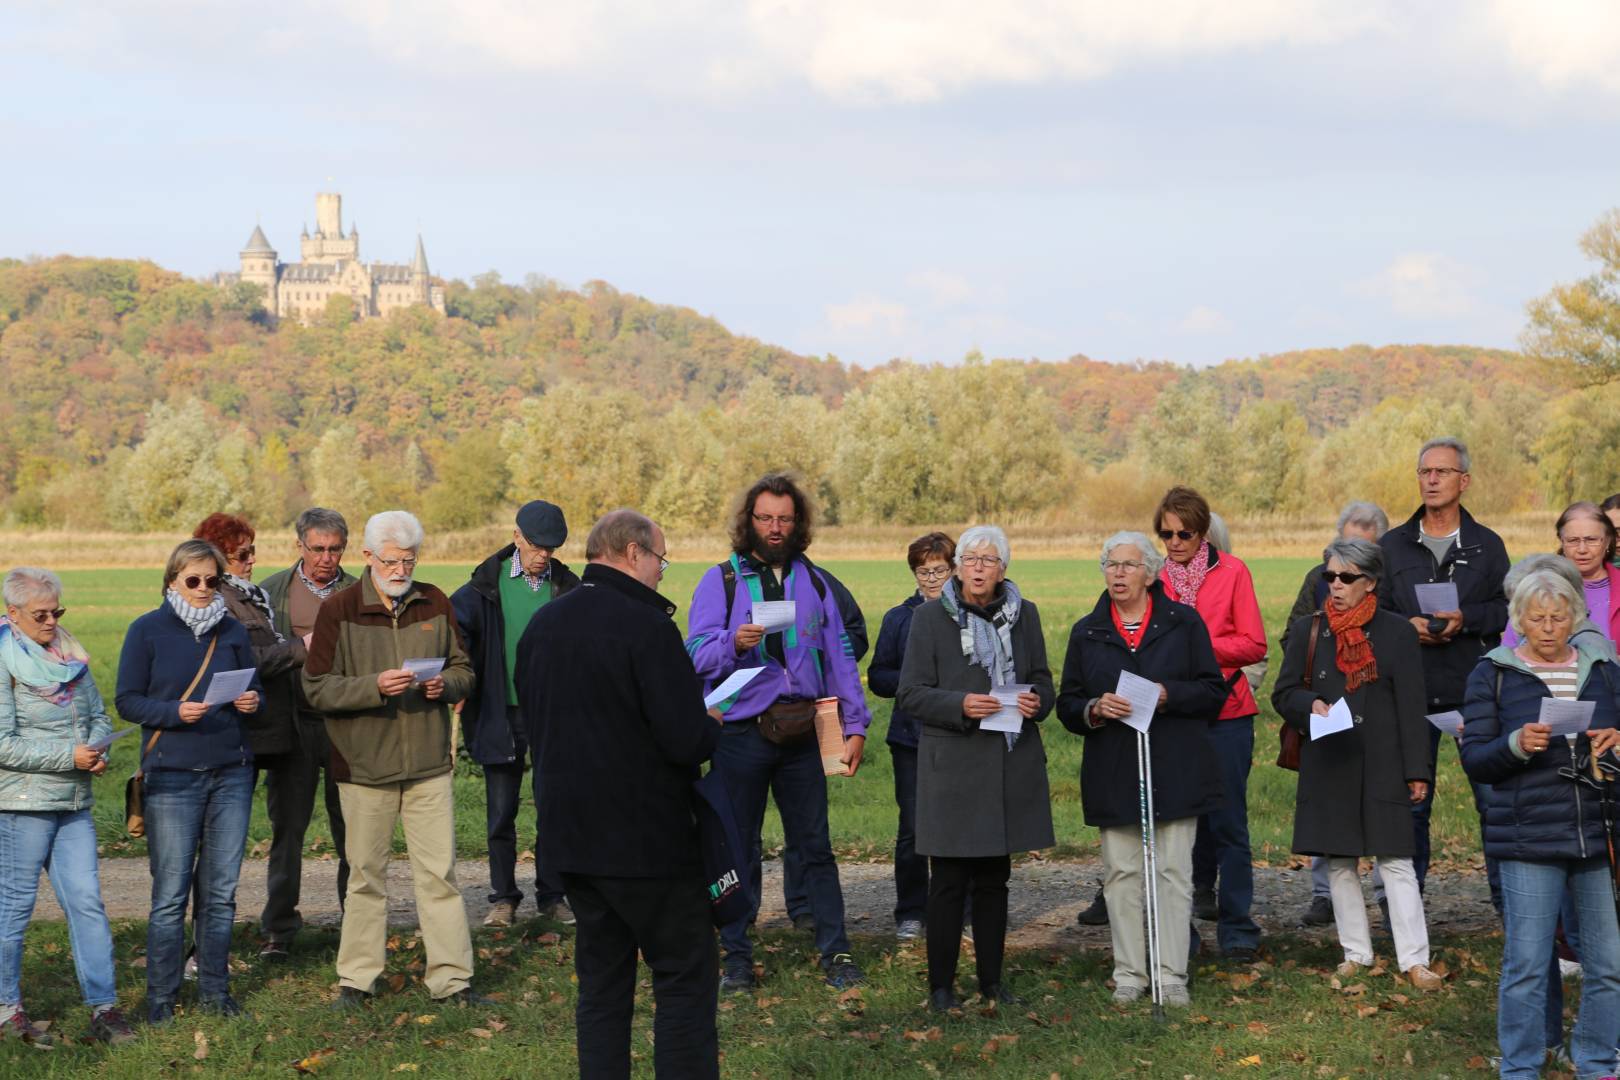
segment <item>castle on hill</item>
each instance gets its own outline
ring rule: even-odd
[[[358,318],[382,317],[395,310],[421,304],[445,312],[444,288],[431,280],[421,235],[417,237],[415,255],[410,264],[361,262],[359,232],[352,222],[346,237],[341,228],[341,195],[333,192],[316,194],[317,228],[312,236],[305,225],[300,240],[300,262],[283,264],[257,224],[240,254],[241,269],[238,274],[220,274],[217,279],[221,284],[248,283],[263,287],[265,310],[278,318],[291,318],[307,323],[324,310],[331,296],[343,295],[351,299]]]

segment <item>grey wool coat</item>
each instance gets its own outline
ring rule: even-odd
[[[923,604],[915,612],[900,675],[896,706],[921,721],[918,760],[916,849],[920,854],[944,857],[987,857],[1045,848],[1054,844],[1045,753],[1038,724],[1051,713],[1056,698],[1038,611],[1026,598],[1011,632],[1016,681],[1031,684],[1042,704],[1034,717],[1026,720],[1018,742],[1009,752],[1003,733],[978,731],[978,721],[964,717],[961,706],[966,693],[988,693],[991,686],[988,672],[963,654],[958,626],[937,599]]]
[[[1293,851],[1307,855],[1411,857],[1415,852],[1407,780],[1433,782],[1428,763],[1428,723],[1425,717],[1425,680],[1416,632],[1407,620],[1380,608],[1363,630],[1372,646],[1379,677],[1346,697],[1356,726],[1314,742],[1309,739],[1310,706],[1318,698],[1331,705],[1344,695],[1345,678],[1337,667],[1335,640],[1323,615],[1317,638],[1313,686],[1306,688],[1304,678],[1312,615],[1295,620],[1271,701],[1282,718],[1304,734],[1297,790]]]

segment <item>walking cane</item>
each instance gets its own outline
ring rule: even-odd
[[[1617,919],[1620,919],[1620,859],[1617,855],[1616,838],[1616,818],[1613,785],[1614,774],[1620,767],[1600,759],[1598,755],[1592,754],[1591,759],[1591,772],[1599,787],[1600,802],[1604,827],[1611,889],[1617,912]]]
[[[1150,739],[1147,731],[1137,731],[1139,785],[1139,801],[1141,817],[1144,873],[1144,892],[1149,973],[1149,983],[1154,1019],[1161,1022],[1165,1019],[1163,1008],[1163,988],[1160,969],[1160,938],[1158,889],[1156,861],[1156,837]]]

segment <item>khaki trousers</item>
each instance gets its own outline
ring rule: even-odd
[[[455,839],[453,819],[452,773],[426,779],[374,786],[343,782],[338,785],[347,832],[347,855],[351,870],[336,966],[340,984],[371,993],[386,964],[387,918],[386,872],[396,822],[403,823],[426,962],[424,982],[434,1000],[444,998],[469,986],[474,958],[465,907],[455,879]]]
[[[1146,990],[1150,983],[1145,929],[1144,872],[1141,826],[1132,825],[1100,829],[1104,877],[1103,889],[1107,904],[1115,963],[1113,975],[1116,986],[1133,986]],[[1190,941],[1192,849],[1197,835],[1197,817],[1157,822],[1155,838],[1159,907],[1160,979],[1165,986],[1186,986]]]

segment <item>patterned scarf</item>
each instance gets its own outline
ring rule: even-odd
[[[217,625],[226,614],[225,602],[223,596],[217,592],[208,607],[199,608],[192,605],[177,591],[171,588],[165,591],[165,598],[172,612],[186,624],[197,641]]]
[[[227,579],[229,584],[235,588],[249,605],[256,608],[265,616],[278,644],[284,643],[284,639],[275,627],[275,616],[267,594],[262,588],[245,579],[231,573]]]
[[[88,669],[88,653],[72,635],[58,625],[51,647],[41,646],[19,630],[6,618],[0,615],[0,662],[14,679],[56,705],[65,705],[72,697],[75,683]]]
[[[1335,638],[1336,664],[1345,677],[1345,694],[1349,693],[1379,678],[1373,649],[1361,628],[1370,621],[1377,609],[1376,594],[1370,590],[1356,606],[1341,612],[1330,602],[1324,605],[1329,626]]]
[[[1021,593],[1011,580],[1002,581],[1003,592],[998,609],[993,610],[989,621],[964,606],[959,594],[957,578],[948,578],[941,596],[941,604],[959,627],[963,655],[986,670],[993,687],[1006,685],[1017,681],[1010,634],[1021,610]],[[1022,733],[1007,732],[1006,746],[1011,750]]]
[[[1211,551],[1206,539],[1186,566],[1171,559],[1165,561],[1165,573],[1178,601],[1186,605],[1195,607],[1197,595],[1210,569],[1209,556]]]
[[[327,584],[323,586],[317,585],[305,575],[300,562],[296,567],[297,577],[310,592],[321,600],[328,598],[339,587],[341,580],[341,571]]]

